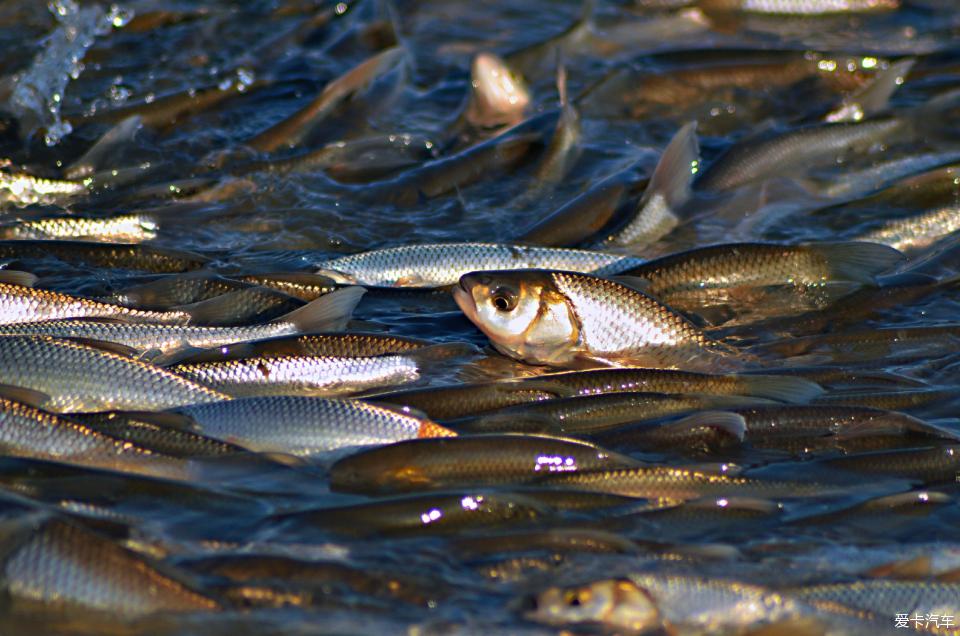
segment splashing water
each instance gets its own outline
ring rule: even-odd
[[[97,4],[81,9],[74,0],[55,0],[47,6],[60,24],[48,37],[41,52],[37,54],[29,68],[15,78],[15,85],[10,102],[11,110],[20,118],[22,135],[26,138],[39,129],[44,129],[44,140],[47,146],[55,145],[72,131],[71,125],[61,119],[60,113],[64,92],[70,79],[76,79],[83,70],[82,60],[98,36],[106,35],[113,28],[121,28],[133,18],[133,12],[112,4],[108,12]]]

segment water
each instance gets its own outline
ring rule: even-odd
[[[818,122],[845,94],[844,64],[868,77],[897,58],[914,55],[917,64],[892,98],[891,110],[910,118],[910,134],[868,144],[815,165],[784,162],[776,177],[729,193],[695,192],[679,230],[638,254],[649,257],[716,242],[853,240],[892,218],[909,218],[937,206],[952,212],[928,227],[928,237],[901,244],[910,260],[899,268],[948,280],[960,271],[953,225],[960,214],[960,179],[921,180],[904,194],[861,199],[884,187],[957,160],[956,109],[917,110],[957,84],[960,13],[952,2],[912,2],[892,13],[800,19],[668,12],[629,2],[599,2],[590,35],[511,58],[509,54],[560,37],[581,15],[578,3],[363,2],[157,2],[138,0],[114,6],[60,2],[66,13],[56,18],[36,2],[6,2],[0,9],[0,43],[23,54],[0,64],[17,82],[7,101],[0,151],[17,170],[54,179],[115,124],[110,113],[194,89],[242,87],[217,105],[148,126],[106,156],[90,193],[29,205],[7,202],[3,221],[73,214],[101,217],[154,208],[161,230],[151,245],[200,252],[224,272],[306,271],[324,258],[387,246],[446,241],[507,241],[604,177],[624,170],[636,202],[662,150],[682,123],[697,118],[704,167],[709,168],[730,144],[758,133],[781,133]],[[855,494],[725,514],[717,506],[686,519],[629,517],[630,506],[569,511],[542,504],[536,521],[436,535],[428,525],[403,537],[372,534],[358,538],[272,515],[366,501],[364,497],[330,492],[323,466],[291,471],[240,462],[211,468],[218,489],[194,500],[137,486],[108,493],[63,476],[17,491],[90,518],[115,516],[153,556],[194,575],[198,586],[216,597],[224,580],[201,574],[194,561],[214,553],[280,554],[308,561],[329,561],[397,578],[399,591],[370,591],[341,577],[311,586],[309,595],[283,597],[284,577],[269,584],[274,596],[224,600],[224,612],[145,618],[131,628],[136,633],[557,633],[525,617],[522,600],[550,586],[659,569],[773,585],[850,581],[883,564],[930,554],[935,574],[960,568],[956,463],[939,463],[932,479],[854,470],[846,479]],[[556,110],[555,64],[561,58],[582,115],[582,155],[561,183],[528,196],[539,164],[537,151],[514,167],[402,206],[372,195],[369,183],[342,184],[318,167],[287,171],[243,167],[256,160],[276,160],[338,141],[406,133],[432,142],[412,162],[453,151],[451,132],[466,102],[471,58],[482,50],[495,52],[522,65],[534,99],[526,117]],[[729,462],[777,478],[815,480],[834,473],[821,460],[894,447],[947,448],[947,442],[928,439],[879,440],[875,446],[856,440],[806,440],[796,448],[726,447],[708,452],[644,452],[642,458],[672,464]],[[243,149],[243,143],[302,107],[336,77],[395,42],[405,49],[403,64],[335,111],[303,147],[261,156]],[[487,341],[444,293],[370,292],[354,315],[358,328],[398,335],[487,345]],[[929,342],[842,362],[848,375],[886,373],[932,390],[956,389],[956,333]],[[821,330],[953,325],[960,310],[954,284],[923,296],[901,295],[867,316],[829,321]],[[634,542],[629,550],[548,549],[468,551],[461,537],[546,528],[603,530]],[[27,263],[46,288],[98,297],[130,285],[135,273],[70,265],[51,259]],[[422,383],[436,385],[544,373],[484,350],[482,354],[435,366]],[[720,66],[819,58],[822,70],[783,82],[783,68],[755,81],[733,79],[705,93],[692,90]],[[898,408],[957,431],[955,396]],[[783,342],[804,332],[744,327],[725,333],[737,342]],[[54,624],[69,633],[103,633],[104,625],[43,615],[9,625]],[[848,508],[905,489],[935,495],[863,511]],[[5,487],[28,470],[10,458],[0,461]],[[703,76],[657,83],[653,80],[698,69]],[[224,151],[236,152],[225,168],[208,167]],[[330,16],[298,32],[305,20],[324,11]],[[904,390],[881,382],[853,390]],[[209,179],[199,189],[187,187],[191,178]],[[71,23],[77,34],[58,45]]]

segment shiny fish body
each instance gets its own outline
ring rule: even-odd
[[[733,288],[745,286],[792,285],[818,285],[831,281],[841,280],[872,284],[874,275],[897,264],[904,257],[895,250],[877,245],[854,243],[827,243],[796,246],[754,243],[716,245],[671,255],[653,260],[625,273],[649,281],[648,292],[669,303],[673,295],[695,294],[699,291],[720,288]]]
[[[777,15],[815,16],[830,14],[866,13],[896,10],[900,5],[900,0],[734,0],[743,12]]]
[[[99,433],[83,424],[13,401],[0,398],[0,447],[5,455],[21,456],[150,476],[178,479],[186,478],[189,473],[186,463],[175,458],[165,456],[129,442],[120,441]]]
[[[378,444],[386,444],[419,437],[453,436],[453,432],[421,417],[357,401],[335,400],[308,397],[277,396],[238,399],[227,402],[184,407],[176,410],[192,419],[203,434],[261,452],[287,453],[296,456],[310,456],[345,447]]]
[[[252,356],[279,357],[287,355],[318,356],[353,358],[372,357],[393,354],[408,354],[432,345],[431,342],[422,339],[396,336],[388,334],[353,332],[355,333],[338,333],[302,334],[289,337],[277,337],[265,340],[242,343],[232,346],[225,346],[210,354],[198,354],[186,361],[201,361],[239,358]]]
[[[83,345],[41,336],[0,336],[0,384],[20,386],[49,396],[39,406],[46,410],[57,412],[87,412],[111,410],[161,410],[189,404],[226,400],[228,396],[149,364]]]
[[[317,274],[301,273],[269,273],[267,274],[250,274],[237,277],[241,281],[282,292],[305,302],[309,302],[323,295],[336,290],[336,283],[331,279]]]
[[[326,275],[339,283],[352,283],[370,286],[440,287],[456,284],[462,275],[480,270],[547,268],[586,272],[601,275],[619,273],[643,261],[619,255],[596,251],[486,243],[441,243],[388,248],[334,259],[318,263],[319,273]]]
[[[51,612],[83,609],[107,613],[113,617],[134,618],[157,612],[181,612],[214,611],[219,609],[219,603],[192,590],[179,581],[161,572],[140,556],[89,530],[57,520],[51,520],[31,534],[25,542],[13,549],[2,566],[3,579],[13,604],[13,611],[31,611]]]
[[[0,283],[0,324],[35,322],[68,318],[115,318],[135,322],[144,322],[174,324],[186,324],[191,317],[188,313],[180,311],[157,312],[136,310],[51,291],[37,289],[4,283]]]
[[[0,202],[9,203],[20,207],[38,204],[50,204],[86,194],[88,190],[88,184],[82,181],[45,179],[23,172],[10,172],[3,169],[0,173]]]
[[[75,217],[67,217],[22,221],[0,224],[0,239],[40,239],[53,240],[62,239],[107,241],[114,242],[137,243],[155,238],[159,228],[157,221],[151,214],[128,214],[103,219]]]
[[[881,243],[903,251],[918,251],[930,246],[939,240],[948,237],[960,229],[960,207],[953,205],[927,211],[918,215],[883,222],[879,227],[857,235],[858,240]]]
[[[244,341],[293,334],[299,331],[295,324],[279,322],[247,327],[197,327],[170,325],[159,325],[113,322],[99,322],[92,320],[52,320],[25,324],[0,325],[0,335],[39,335],[60,338],[82,338],[117,343],[141,352],[156,351],[167,352],[186,347],[206,348]]]
[[[687,319],[646,294],[609,280],[571,272],[523,270],[519,271],[478,272],[461,277],[460,286],[454,289],[454,298],[469,318],[485,333],[500,352],[529,363],[556,366],[568,366],[582,360],[609,366],[644,366],[658,368],[722,369],[740,367],[739,361],[724,353]]]
[[[405,356],[389,355],[360,358],[300,355],[302,356],[258,357],[220,362],[205,362],[178,364],[170,368],[172,372],[182,377],[236,397],[248,397],[286,394],[312,396],[330,396],[350,394],[369,389],[412,382],[420,378],[417,362]]]

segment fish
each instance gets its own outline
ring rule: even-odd
[[[332,596],[331,600],[343,602],[335,591],[342,587],[350,592],[388,599],[394,599],[418,605],[427,605],[444,596],[443,590],[431,589],[428,583],[401,571],[393,571],[379,567],[375,569],[355,567],[336,560],[309,560],[280,555],[230,552],[230,553],[199,556],[180,563],[180,567],[208,576],[222,577],[236,583],[256,582],[301,590],[316,599],[312,604],[318,604],[321,597]]]
[[[751,396],[792,403],[804,403],[822,395],[824,390],[815,382],[799,377],[786,378],[777,376],[759,374],[739,375],[735,374],[721,375],[666,369],[626,368],[614,368],[552,373],[542,378],[515,381],[516,387],[529,386],[543,390],[551,390],[563,396],[586,396],[610,393],[637,392],[714,395],[734,395]]]
[[[365,399],[378,403],[384,403],[413,408],[424,412],[437,420],[452,420],[515,405],[552,399],[566,395],[570,392],[562,387],[546,385],[542,387],[530,383],[510,382],[489,382],[485,383],[464,384],[403,390],[373,395]]]
[[[524,197],[526,199],[536,196],[542,196],[546,189],[556,186],[566,177],[579,158],[582,152],[582,134],[579,112],[569,99],[567,93],[567,75],[565,66],[559,63],[557,71],[557,89],[560,105],[560,115],[553,135],[536,172],[536,183]]]
[[[190,348],[212,348],[237,342],[289,335],[311,331],[335,330],[343,327],[365,291],[357,286],[333,292],[266,324],[243,327],[214,327],[148,324],[130,322],[134,320],[161,322],[164,316],[117,307],[113,308],[116,313],[89,320],[50,320],[27,322],[31,317],[27,316],[13,324],[0,325],[0,335],[38,335],[116,343],[130,348],[140,354],[168,354]],[[187,321],[194,320],[197,316],[190,316]],[[0,298],[4,287],[0,285]]]
[[[0,259],[4,260],[27,261],[51,259],[77,265],[91,265],[97,267],[136,270],[158,273],[177,273],[201,269],[209,263],[209,259],[201,255],[185,251],[169,249],[134,243],[104,243],[89,241],[3,240],[0,243]]]
[[[470,80],[470,91],[467,105],[462,116],[465,124],[478,129],[486,129],[515,125],[521,122],[525,112],[530,105],[532,97],[522,77],[517,73],[500,57],[490,52],[482,52],[475,55],[471,63]]]
[[[761,398],[689,394],[633,393],[611,393],[597,396],[584,396],[549,400],[508,407],[489,414],[448,422],[451,427],[462,433],[509,432],[529,432],[573,436],[592,435],[638,421],[655,419],[703,409],[718,409],[745,405],[765,401]]]
[[[789,632],[789,621],[802,618],[817,620],[818,633],[833,633],[827,626],[842,630],[836,633],[863,634],[885,633],[878,623],[859,620],[841,611],[818,608],[774,589],[733,580],[707,578],[689,575],[665,573],[638,573],[622,577],[604,579],[576,585],[548,587],[530,600],[533,607],[524,613],[528,618],[556,626],[583,623],[599,623],[626,634],[648,633],[656,629],[680,630],[684,633],[741,631],[749,627],[767,626],[774,631],[779,623],[785,623]]]
[[[696,137],[696,121],[685,124],[677,131],[664,151],[652,175],[645,191],[635,211],[620,228],[606,236],[602,244],[606,247],[628,247],[634,250],[642,249],[667,235],[680,224],[679,211],[691,197],[691,185],[694,176],[699,170],[699,147]]]
[[[275,290],[291,296],[305,302],[309,302],[336,290],[336,283],[331,279],[318,274],[306,273],[290,273],[280,272],[278,273],[248,274],[237,276],[238,280],[257,286]]]
[[[190,466],[179,458],[169,456],[129,441],[116,439],[84,424],[7,398],[0,398],[0,448],[5,455],[18,456],[169,479],[188,479],[192,473]],[[8,393],[16,395],[16,389],[9,389]]]
[[[842,583],[811,585],[792,589],[788,592],[798,598],[817,605],[828,606],[835,604],[867,612],[891,621],[899,614],[908,615],[910,628],[915,626],[914,617],[920,615],[920,623],[917,627],[937,633],[956,633],[956,622],[951,620],[955,629],[948,631],[949,625],[944,625],[941,631],[938,620],[931,617],[954,617],[960,614],[960,584],[944,582],[879,580],[874,579]]]
[[[947,238],[960,229],[960,207],[953,205],[947,205],[902,218],[882,221],[872,229],[857,233],[854,239],[884,244],[908,253],[914,253],[929,247],[938,241]]]
[[[714,294],[725,300],[735,301],[737,293],[745,288],[760,288],[770,286],[811,287],[828,286],[832,283],[845,282],[872,285],[877,284],[877,276],[903,262],[906,258],[899,251],[877,243],[861,242],[841,242],[786,245],[754,243],[720,244],[677,253],[651,260],[622,274],[646,281],[644,289],[657,298],[682,310],[696,312],[697,305],[709,302]],[[840,293],[851,293],[849,287],[842,285]]]
[[[639,466],[641,462],[582,441],[545,435],[500,434],[421,440],[410,440],[360,452],[338,460],[330,469],[330,484],[333,491],[368,494],[405,492],[465,486],[531,482],[547,474],[575,473],[606,468]]]
[[[168,367],[169,371],[189,382],[195,382],[223,395],[235,397],[248,397],[278,395],[296,395],[324,397],[353,394],[366,390],[414,382],[420,378],[420,366],[414,356],[389,355],[357,357],[295,355],[277,356],[257,356],[221,361],[179,363]]]
[[[907,128],[907,120],[900,118],[881,118],[861,122],[824,124],[799,128],[783,134],[742,141],[735,145],[701,172],[694,185],[697,190],[714,192],[733,189],[757,181],[782,175],[794,168],[808,169],[815,165],[833,162],[839,156],[865,151],[878,142],[892,137]],[[789,157],[789,162],[785,164],[781,157]]]
[[[127,549],[118,546],[112,541],[76,524],[56,519],[41,524],[18,545],[10,547],[2,568],[5,590],[11,599],[11,611],[18,613],[36,613],[48,617],[75,611],[99,612],[112,619],[132,619],[160,612],[213,612],[222,608],[219,602],[193,589],[183,581],[171,576],[171,568],[160,569],[148,559]]]
[[[725,10],[768,15],[785,16],[821,16],[833,14],[855,14],[894,11],[900,7],[900,0],[788,0],[784,1],[764,0],[701,0],[700,6],[712,10]]]
[[[177,359],[176,363],[217,362],[243,359],[256,356],[280,358],[291,355],[354,358],[374,357],[394,354],[421,360],[442,359],[472,352],[474,347],[465,343],[434,343],[428,340],[380,333],[352,332],[310,333],[276,337],[260,340],[222,345],[214,350],[197,352]]]
[[[400,47],[391,47],[369,58],[346,73],[327,84],[319,95],[297,112],[247,141],[247,145],[259,152],[274,152],[285,147],[295,147],[303,143],[310,133],[342,103],[358,92],[401,65],[408,54]]]
[[[154,215],[143,213],[132,213],[105,218],[56,217],[33,220],[8,222],[0,224],[0,239],[6,240],[15,239],[56,240],[60,239],[105,241],[127,243],[138,243],[154,239],[158,235],[159,223]]]
[[[89,182],[84,180],[47,179],[32,175],[25,171],[11,170],[11,165],[8,161],[0,161],[0,203],[11,204],[17,207],[24,207],[37,204],[48,205],[65,202],[85,195],[89,193]]]
[[[200,458],[232,456],[249,452],[246,448],[189,430],[182,425],[182,420],[177,416],[170,418],[163,412],[112,411],[86,414],[73,413],[69,417],[98,432],[124,442],[131,442],[152,451],[181,458]]]
[[[233,294],[231,303],[234,307],[230,314],[242,320],[256,320],[273,318],[299,308],[302,303],[283,292],[253,283],[224,277],[204,271],[198,271],[181,275],[165,276],[143,283],[123,288],[100,298],[102,301],[127,307],[159,311],[195,304],[228,294]]]
[[[608,176],[591,185],[587,190],[573,198],[543,218],[521,232],[515,240],[516,244],[552,247],[572,247],[585,243],[590,243],[616,216],[621,207],[633,190],[633,167]]]
[[[539,268],[569,269],[602,275],[619,273],[640,263],[636,259],[606,252],[490,243],[444,243],[413,245],[381,249],[319,262],[317,273],[327,276],[340,284],[357,284],[376,287],[443,287],[457,284],[463,275],[472,271]]]
[[[780,481],[731,475],[724,472],[729,466],[721,463],[719,471],[661,465],[653,465],[619,469],[583,471],[569,474],[555,474],[546,476],[538,482],[544,485],[601,493],[643,498],[694,499],[716,495],[767,498],[782,497],[787,498],[828,496],[843,492],[843,487],[812,482]]]
[[[572,272],[536,270],[478,272],[464,275],[453,292],[455,301],[468,318],[489,337],[495,348],[505,355],[531,364],[562,366],[591,363],[595,366],[642,366],[698,370],[723,370],[743,367],[743,361],[710,340],[688,319],[644,293],[610,280]]]
[[[0,336],[0,384],[18,386],[36,393],[34,402],[39,408],[57,413],[120,410],[161,410],[189,404],[228,400],[229,396],[150,364],[137,361],[119,354],[78,343],[41,336]]]
[[[427,137],[403,133],[394,133],[331,142],[318,149],[288,157],[245,163],[230,170],[234,174],[247,174],[255,172],[265,172],[273,174],[306,173],[321,169],[330,177],[341,183],[354,184],[380,180],[438,157],[437,143]]]
[[[238,399],[227,402],[181,407],[174,412],[183,415],[196,432],[258,452],[287,454],[297,457],[309,457],[321,455],[326,452],[348,447],[385,444],[416,438],[456,436],[454,432],[427,419],[408,409],[392,409],[362,402],[308,397],[276,396]]]

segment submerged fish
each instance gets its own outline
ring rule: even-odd
[[[2,240],[0,244],[0,259],[9,260],[33,260],[50,259],[72,264],[92,265],[98,267],[137,270],[159,273],[177,273],[200,269],[209,263],[209,259],[195,253],[160,248],[136,243],[128,244],[79,241],[13,240]]]
[[[481,272],[465,275],[453,291],[455,300],[470,320],[482,330],[501,353],[529,363],[562,366],[589,363],[611,366],[647,366],[657,368],[721,369],[741,366],[742,362],[710,340],[686,318],[643,293],[612,281],[572,272],[524,270]]]
[[[551,474],[569,474],[593,470],[633,467],[641,462],[581,441],[544,435],[501,434],[428,440],[412,440],[358,453],[339,460],[330,470],[330,488],[339,491],[371,494],[380,493],[393,493],[461,486],[530,482]]]
[[[320,262],[318,272],[342,284],[349,283],[372,286],[421,287],[441,287],[455,284],[463,275],[473,271],[542,268],[564,269],[599,274],[615,274],[640,264],[639,260],[619,255],[596,251],[486,243],[448,243],[405,246],[382,249]]]
[[[109,539],[73,523],[52,519],[34,530],[26,540],[10,549],[2,567],[5,591],[11,597],[12,611],[47,616],[82,610],[101,613],[112,618],[130,619],[158,612],[186,612],[217,611],[221,603],[188,587],[186,583],[171,576],[170,568],[160,569],[144,557],[117,545]]]

